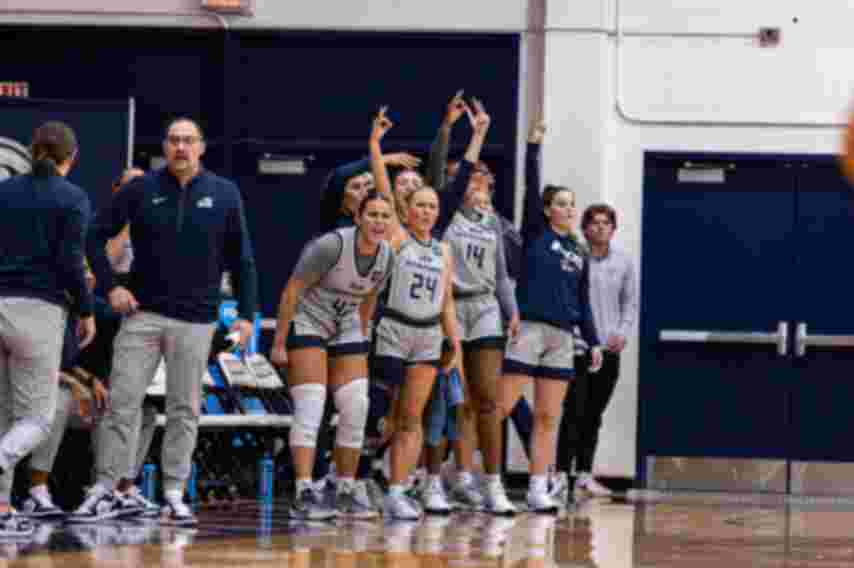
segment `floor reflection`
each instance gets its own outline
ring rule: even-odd
[[[41,524],[30,542],[0,542],[0,567],[128,567],[159,566],[173,568],[208,566],[318,568],[516,568],[593,567],[602,568],[722,566],[726,568],[793,566],[816,567],[854,565],[854,541],[850,534],[854,519],[852,502],[788,503],[737,502],[696,495],[689,499],[668,498],[637,503],[613,500],[588,500],[555,517],[521,514],[514,518],[500,518],[478,513],[457,513],[448,517],[428,517],[417,523],[360,521],[309,524],[289,522],[282,506],[263,508],[249,502],[231,510],[200,510],[200,526],[194,530],[161,526],[155,521],[109,523],[87,526]]]

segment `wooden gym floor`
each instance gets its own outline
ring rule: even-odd
[[[587,567],[610,568],[651,567],[805,567],[854,566],[854,503],[828,500],[821,503],[725,499],[696,495],[689,498],[668,497],[633,501],[619,499],[583,501],[557,518],[522,514],[513,519],[495,518],[483,514],[457,513],[447,518],[429,517],[418,523],[343,522],[308,525],[288,521],[283,503],[265,509],[250,501],[219,509],[203,508],[198,511],[200,525],[192,530],[161,527],[156,521],[116,522],[85,526],[41,524],[30,542],[0,541],[0,567],[123,567],[162,566],[172,568],[204,566],[323,568],[442,568],[446,567],[509,568]]]

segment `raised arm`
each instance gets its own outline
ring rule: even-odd
[[[541,233],[545,225],[545,219],[541,192],[540,169],[540,150],[545,131],[545,123],[539,122],[532,125],[529,135],[525,160],[525,195],[521,233],[524,243],[534,238]]]
[[[462,97],[463,91],[459,90],[448,104],[445,115],[430,149],[426,183],[438,191],[446,189],[447,180],[446,171],[451,131],[453,126],[465,111],[466,106]]]
[[[450,190],[439,193],[440,203],[440,214],[436,224],[436,230],[440,235],[444,233],[464,199],[475,164],[479,161],[482,148],[491,123],[491,118],[480,100],[474,98],[472,104],[473,108],[466,106],[464,110],[468,116],[473,132],[471,139]]]
[[[398,215],[394,196],[391,187],[391,183],[386,164],[381,148],[381,140],[390,129],[395,125],[387,118],[386,113],[388,107],[384,106],[379,111],[374,120],[369,143],[370,153],[371,169],[374,176],[377,191],[387,199],[391,205],[393,219],[392,223],[391,240],[396,249],[401,239],[405,237],[405,233]]]
[[[344,197],[345,189],[350,179],[361,174],[371,171],[370,157],[347,163],[334,169],[327,179],[321,196],[320,215],[320,225],[319,230],[321,234],[336,229],[342,216],[341,205]],[[407,153],[391,153],[384,156],[386,163],[392,166],[416,168],[422,163],[420,159]]]

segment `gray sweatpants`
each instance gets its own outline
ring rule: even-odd
[[[15,465],[43,441],[49,435],[55,410],[59,367],[66,320],[66,311],[60,306],[38,299],[2,297],[0,301],[0,467],[4,471],[0,477],[0,503],[9,503]]]
[[[46,439],[32,452],[30,460],[30,469],[45,472],[51,472],[67,427],[85,428],[85,424],[77,418],[76,402],[69,387],[59,383],[55,414],[50,433]],[[139,473],[147,456],[156,427],[156,408],[151,405],[144,405],[140,414],[141,424],[135,430],[138,434],[138,440],[135,444],[137,448],[135,453],[136,457],[127,475],[128,479],[135,479]],[[95,439],[97,432],[93,430],[93,446],[98,447]]]
[[[182,491],[190,474],[192,455],[196,444],[198,420],[200,414],[202,380],[207,364],[214,328],[214,323],[197,324],[174,319],[148,312],[139,312],[125,319],[115,340],[113,366],[110,382],[110,396],[111,408],[99,425],[96,463],[98,484],[112,489],[119,480],[131,472],[137,448],[136,434],[140,422],[141,405],[162,356],[166,365],[166,422],[161,459],[164,491]]]

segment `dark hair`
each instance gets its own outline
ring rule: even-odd
[[[544,188],[542,198],[544,209],[549,207],[557,194],[565,191],[570,193],[575,197],[575,192],[567,186],[561,186],[548,184]],[[574,233],[570,233],[569,235],[571,239],[577,243],[578,239]],[[544,210],[542,213],[546,219],[547,225],[549,221]]]
[[[192,118],[184,116],[179,116],[171,119],[166,125],[164,132],[164,140],[168,135],[169,131],[176,123],[181,122],[189,122],[195,126],[199,134],[200,139],[204,141],[205,137],[202,127],[199,122]]]
[[[383,201],[387,203],[392,207],[395,207],[388,198],[377,190],[372,190],[364,197],[359,206],[358,214],[361,218],[367,205],[371,201]]]
[[[32,138],[31,149],[33,163],[32,168],[33,175],[37,177],[45,177],[57,174],[57,166],[73,157],[78,148],[77,138],[73,130],[67,125],[61,122],[51,121],[43,124],[35,130]]]
[[[615,230],[617,226],[617,217],[614,208],[606,204],[593,204],[586,209],[583,214],[581,224],[582,230],[586,230],[587,226],[593,223],[595,216],[601,214],[606,216]]]
[[[551,185],[546,185],[542,195],[542,199],[544,207],[549,207],[555,196],[559,193],[565,191],[572,193],[574,197],[574,192],[569,188],[565,186]]]

